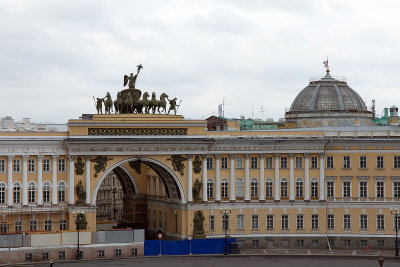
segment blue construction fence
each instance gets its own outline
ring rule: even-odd
[[[194,239],[190,241],[188,240],[173,241],[159,240],[145,240],[144,247],[144,255],[150,256],[153,255],[189,255],[190,253],[195,254],[223,254],[225,250],[225,239]],[[230,242],[236,242],[236,238],[228,238],[227,241],[228,248],[228,252],[230,252]]]

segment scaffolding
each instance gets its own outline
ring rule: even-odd
[[[54,232],[67,229],[67,222],[68,222],[66,214],[68,209],[66,203],[61,203],[54,205],[51,204],[40,206],[35,205],[23,206],[22,205],[18,206],[8,207],[0,206],[0,234],[17,233],[40,232]]]

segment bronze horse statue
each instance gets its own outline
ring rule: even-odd
[[[156,114],[155,113],[157,106],[158,101],[157,101],[155,92],[153,92],[152,95],[152,97],[150,101],[149,102],[149,107],[148,105],[149,111],[150,114],[150,110],[151,108],[152,114]]]
[[[167,103],[165,99],[169,97],[168,96],[166,93],[162,93],[160,96],[160,101],[157,102],[157,109],[159,114],[161,114],[160,109],[161,107],[166,115],[166,113],[167,112],[166,107]]]
[[[149,95],[148,92],[144,92],[142,98],[143,99],[139,101],[139,102],[141,106],[141,108],[142,108],[140,113],[142,113],[143,112],[142,109],[144,108],[144,113],[148,114],[149,112],[149,103],[150,101],[148,99]]]
[[[123,100],[122,99],[121,92],[118,92],[117,94],[117,98],[114,102],[114,109],[116,114],[118,113],[122,113]]]
[[[112,100],[109,92],[107,92],[104,102],[105,108],[105,114],[111,114],[113,107],[113,102]]]
[[[123,107],[123,113],[133,113],[133,102],[131,94],[128,93],[125,99],[124,98]]]

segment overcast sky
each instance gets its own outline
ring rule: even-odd
[[[123,89],[123,75],[136,71],[136,64],[144,65],[135,85],[144,92],[156,92],[157,98],[162,92],[183,101],[178,113],[188,118],[201,119],[217,111],[217,106],[226,98],[225,116],[229,117],[252,116],[261,118],[260,106],[264,106],[263,118],[281,118],[299,92],[308,84],[310,77],[325,75],[325,70],[322,62],[328,57],[332,76],[346,76],[349,85],[359,93],[369,107],[372,99],[377,100],[377,113],[381,114],[383,108],[393,105],[400,106],[400,1],[354,1],[290,0],[268,1],[264,0],[186,1],[98,1],[73,0],[63,1],[37,1],[1,0],[0,6],[0,86],[2,99],[0,109],[0,117],[10,115],[19,120],[23,117],[31,117],[34,122],[51,122],[64,123],[83,114],[96,112],[93,97],[104,97],[108,90],[114,99],[117,92]]]

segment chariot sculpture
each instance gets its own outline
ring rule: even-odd
[[[134,76],[132,72],[130,75],[124,75],[124,87],[128,85],[128,88],[122,90],[117,93],[116,100],[113,101],[109,92],[107,92],[106,96],[102,98],[94,98],[96,108],[98,114],[103,114],[103,104],[104,106],[104,114],[111,114],[113,111],[116,114],[146,113],[144,114],[172,114],[176,115],[178,109],[181,103],[177,104],[177,98],[169,99],[167,93],[161,93],[158,100],[155,92],[152,92],[151,97],[149,93],[144,91],[143,96],[141,90],[136,88],[136,81],[140,72],[143,67],[141,63],[137,67],[137,71]]]

